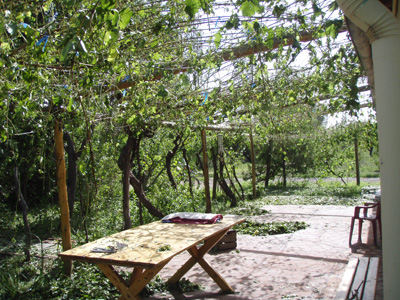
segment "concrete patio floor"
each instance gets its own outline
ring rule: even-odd
[[[219,288],[209,276],[197,265],[186,274],[185,278],[204,287],[202,291],[173,295],[169,293],[155,295],[145,299],[149,300],[170,299],[231,299],[242,300],[289,299],[334,299],[336,292],[350,257],[365,256],[377,256],[382,257],[380,248],[374,246],[368,222],[365,223],[363,231],[363,241],[367,244],[352,252],[348,245],[349,229],[354,207],[306,205],[308,206],[286,205],[282,206],[264,206],[272,213],[254,218],[262,222],[285,221],[305,221],[310,227],[293,233],[263,237],[256,237],[245,235],[238,235],[238,245],[236,250],[207,254],[206,259],[235,290],[234,294],[219,294]],[[160,276],[165,279],[172,275],[176,269],[190,257],[186,252],[176,257],[160,272]],[[382,270],[380,270],[376,300],[383,300],[383,293]],[[354,240],[358,239],[354,234]]]

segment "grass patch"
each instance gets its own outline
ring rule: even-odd
[[[349,206],[353,206],[360,203],[361,197],[357,198],[350,198],[330,196],[302,196],[290,195],[288,196],[268,196],[264,197],[260,200],[263,204],[268,205],[334,205]]]
[[[177,285],[170,285],[158,275],[138,294],[142,297],[147,297],[151,296],[155,294],[161,294],[165,293],[169,291],[177,291],[180,293],[184,293],[203,290],[204,289],[201,285],[194,283],[187,279],[183,278],[179,281]]]
[[[256,216],[268,214],[270,213],[270,211],[266,209],[262,208],[263,203],[261,203],[258,201],[254,202],[244,202],[240,203],[238,207],[230,208],[227,212],[227,213],[237,215]]]
[[[282,234],[291,233],[307,228],[309,226],[304,222],[297,222],[299,221],[291,222],[283,222],[261,223],[253,221],[246,221],[240,224],[239,224],[234,227],[237,231],[240,234],[256,236],[262,236]]]
[[[354,184],[349,184],[346,186],[339,182],[334,182],[319,180],[315,182],[302,183],[294,183],[287,187],[275,186],[271,186],[264,190],[262,195],[259,199],[259,205],[334,205],[353,206],[359,204],[362,198],[362,188],[365,184],[358,186]]]

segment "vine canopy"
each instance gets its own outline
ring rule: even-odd
[[[343,30],[343,17],[334,1],[221,1],[199,0],[159,1],[76,0],[62,1],[34,1],[2,1],[0,28],[0,44],[1,120],[0,139],[4,142],[22,131],[17,120],[35,120],[36,124],[43,127],[57,114],[70,121],[79,122],[84,116],[92,122],[102,119],[112,120],[115,124],[130,125],[139,131],[149,127],[158,127],[162,122],[167,121],[203,126],[232,120],[248,122],[256,120],[266,127],[270,122],[265,114],[288,107],[298,107],[297,116],[304,110],[322,114],[331,113],[343,109],[357,109],[359,105],[358,86],[362,75],[356,55]],[[320,105],[320,99],[328,97],[329,105]],[[284,111],[293,116],[292,109]]]

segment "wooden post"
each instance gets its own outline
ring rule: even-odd
[[[62,240],[63,252],[72,248],[71,239],[71,235],[69,215],[68,196],[67,192],[66,177],[65,158],[64,154],[63,135],[61,122],[55,120],[55,150],[56,156],[57,178],[58,194],[61,213],[61,224]],[[69,277],[72,273],[72,260],[64,260],[64,273]]]
[[[257,198],[256,197],[256,179],[255,162],[255,156],[254,152],[253,137],[251,132],[250,135],[250,139],[251,153],[252,171],[252,181],[253,195],[253,199]]]
[[[210,195],[209,178],[208,159],[207,154],[206,133],[205,129],[202,129],[201,134],[202,138],[202,142],[203,162],[203,166],[204,184],[205,188],[206,206],[206,213],[210,213],[212,212]]]
[[[283,185],[286,189],[287,184],[287,180],[286,167],[286,162],[285,158],[286,158],[285,152],[285,148],[282,147],[282,171],[283,181]]]
[[[269,185],[269,181],[271,169],[271,161],[272,143],[272,139],[269,139],[268,142],[268,148],[266,160],[266,165],[265,182],[265,187],[266,189]]]
[[[359,161],[358,144],[358,140],[356,136],[354,142],[355,155],[356,173],[356,178],[357,186],[360,186],[360,174]]]

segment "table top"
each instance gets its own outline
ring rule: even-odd
[[[59,254],[62,258],[102,264],[149,268],[153,268],[168,261],[176,255],[221,232],[237,224],[241,223],[246,219],[239,217],[224,217],[221,221],[215,224],[187,224],[165,223],[158,221],[123,231],[97,240],[66,251]],[[104,250],[111,253],[100,252]]]

